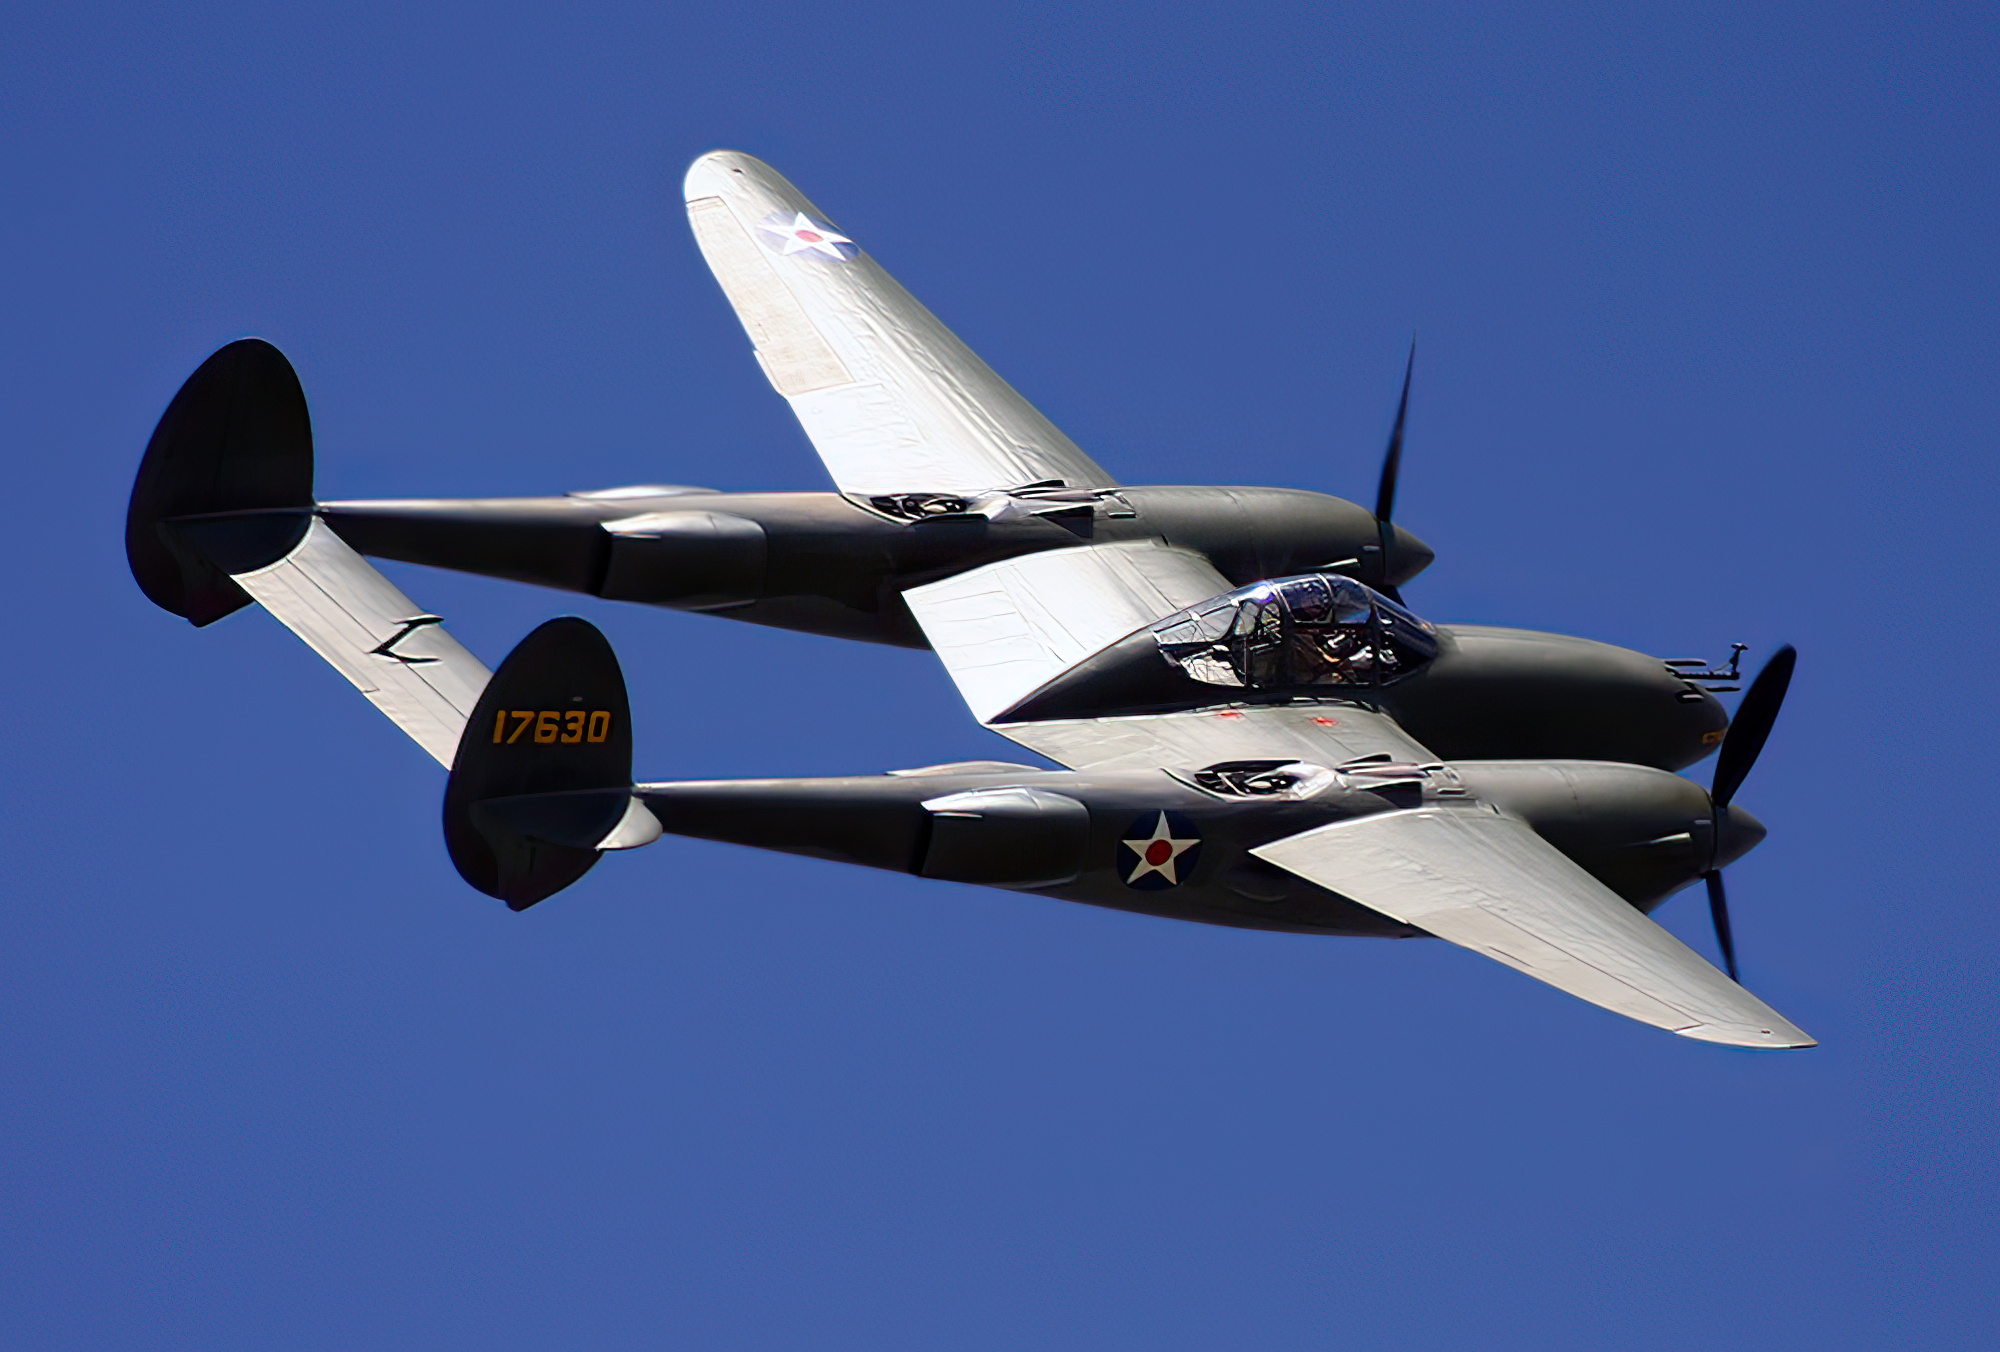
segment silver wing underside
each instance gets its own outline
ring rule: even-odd
[[[905,601],[977,719],[984,723],[1088,656],[1168,614],[1229,589],[1229,584],[1203,555],[1151,541],[1052,550],[988,565],[904,592]]]
[[[1117,484],[774,169],[749,155],[719,150],[695,161],[684,184],[690,222],[700,249],[749,336],[765,374],[793,410],[840,490],[859,495],[920,492],[969,493],[1060,480],[1070,488],[1113,488]]]
[[[1611,891],[1520,822],[1479,804],[1386,813],[1339,822],[1254,848],[1252,853],[1317,884],[1614,1012],[1691,1038],[1745,1047],[1790,1048],[1814,1046],[1814,1040]]]

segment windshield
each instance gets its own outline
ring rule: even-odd
[[[1151,628],[1165,658],[1202,683],[1258,690],[1384,684],[1422,667],[1437,651],[1434,628],[1396,603],[1351,578],[1335,574],[1312,574],[1255,584],[1176,613]]]

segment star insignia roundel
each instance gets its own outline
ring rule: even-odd
[[[850,238],[838,233],[829,225],[800,212],[775,212],[762,219],[757,228],[764,243],[778,253],[788,256],[802,253],[843,262],[852,260],[860,251]]]
[[[1134,821],[1119,844],[1119,874],[1126,885],[1139,890],[1157,890],[1174,887],[1187,880],[1196,865],[1201,843],[1199,832],[1187,819],[1178,814],[1162,810],[1144,814]]]

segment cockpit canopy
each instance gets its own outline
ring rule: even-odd
[[[1365,585],[1343,575],[1319,573],[1257,583],[1178,612],[1151,627],[1163,657],[1199,683],[1256,690],[1281,690],[1295,687],[1374,686],[1397,680],[1424,666],[1438,651],[1433,626]]]

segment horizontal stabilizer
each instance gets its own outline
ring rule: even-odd
[[[1342,821],[1257,847],[1252,853],[1332,891],[1624,1016],[1700,1040],[1759,1049],[1815,1046],[1812,1039],[1536,835],[1526,824],[1475,805],[1391,812]]]
[[[231,581],[293,631],[431,755],[448,768],[469,715],[488,679],[486,667],[445,630],[439,617],[420,609],[322,522],[313,517],[297,546],[277,561],[227,574]],[[205,558],[212,549],[224,565],[246,561],[231,556],[231,550],[257,538],[255,518],[237,517],[220,523],[208,520],[168,524],[168,531]],[[227,525],[229,537],[219,538],[219,527]]]

